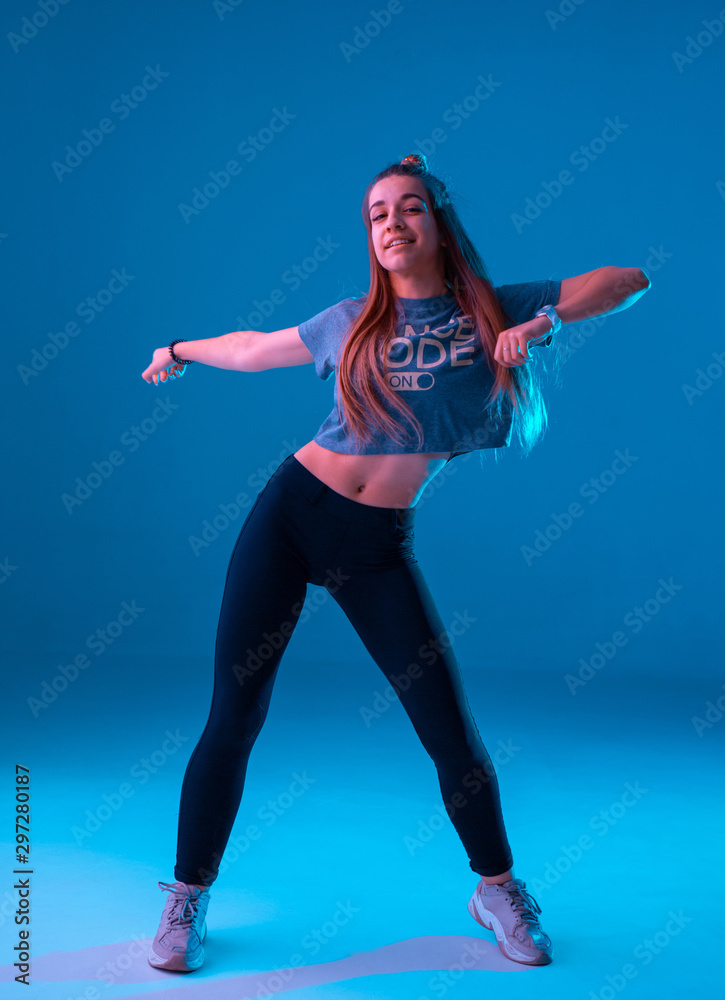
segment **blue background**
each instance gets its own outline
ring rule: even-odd
[[[562,816],[575,805],[585,818],[617,797],[626,780],[656,784],[633,846],[621,828],[618,852],[566,877],[576,902],[661,848],[646,899],[672,874],[699,875],[721,820],[708,790],[710,757],[722,735],[717,706],[704,730],[691,721],[722,695],[720,498],[725,348],[717,294],[722,282],[725,176],[717,94],[722,92],[725,36],[676,58],[720,11],[710,3],[561,3],[562,16],[532,0],[511,4],[405,1],[378,33],[364,3],[65,3],[32,33],[37,4],[13,0],[3,5],[0,80],[6,96],[2,238],[6,487],[3,518],[4,784],[16,760],[33,768],[39,852],[45,850],[45,888],[37,887],[37,954],[155,932],[156,894],[111,933],[89,887],[94,878],[170,878],[179,782],[208,710],[214,634],[227,562],[246,510],[279,461],[310,439],[332,406],[332,384],[318,381],[312,364],[252,374],[195,365],[170,386],[149,387],[140,376],[158,346],[250,328],[270,331],[297,325],[342,297],[366,291],[370,275],[360,204],[368,180],[390,162],[420,149],[449,182],[460,213],[496,284],[575,275],[605,265],[644,267],[653,286],[633,308],[594,323],[569,323],[559,334],[571,347],[558,385],[546,382],[549,432],[525,461],[514,446],[499,455],[457,457],[418,504],[417,554],[445,622],[475,618],[455,646],[485,743],[514,736],[529,748],[529,762],[501,783],[530,883],[578,832],[582,819]],[[343,877],[361,877],[361,846],[404,882],[425,877],[449,886],[452,850],[461,879],[469,873],[452,829],[440,834],[436,874],[391,862],[385,823],[359,818],[355,851],[344,837],[338,802],[386,794],[401,830],[433,810],[438,791],[414,734],[397,703],[370,737],[358,716],[384,682],[348,621],[323,590],[309,587],[310,618],[292,636],[250,779],[250,797],[313,762],[325,791],[253,865],[259,893],[274,892],[305,863],[324,865],[333,899]],[[640,938],[660,927],[676,893],[621,938],[616,927],[600,971],[588,954],[574,981],[553,980],[582,958],[578,937],[547,980],[558,997],[601,990]],[[88,844],[72,837],[80,820],[177,726],[189,741]],[[376,880],[361,938],[345,940],[346,955],[400,936],[408,904],[376,923],[383,880]],[[648,974],[651,997],[694,956],[705,917]],[[361,995],[425,995],[428,974],[411,972],[371,984],[348,982]],[[80,942],[53,915],[76,878],[89,927]],[[567,681],[619,630],[628,640],[573,693]],[[66,497],[116,450],[123,460],[69,511]],[[248,498],[208,544],[195,551],[192,540],[242,493]],[[83,652],[90,663],[40,708],[32,703]],[[236,954],[232,931],[227,958],[273,969],[292,952]],[[93,649],[87,639],[115,621],[126,602],[137,616]],[[556,537],[555,518],[578,500],[584,513]],[[542,192],[566,168],[575,179],[547,204]],[[452,987],[457,998],[483,985],[475,971]],[[103,139],[61,169],[85,133]],[[114,271],[127,275],[125,287],[84,306],[110,284]],[[608,476],[618,451],[637,457],[625,472]],[[400,769],[410,754],[410,796],[400,799]],[[488,100],[473,99],[480,76],[497,82]],[[625,125],[618,137],[597,145],[609,119]],[[522,227],[514,219],[539,197],[539,214]],[[569,936],[582,916],[553,911]],[[549,544],[533,559],[523,552],[548,532]],[[675,583],[670,600],[656,599],[661,580]],[[443,933],[435,905],[425,934]],[[604,476],[596,503],[581,491]],[[335,246],[324,261],[311,257],[320,242]],[[250,886],[241,865],[227,884]],[[306,986],[300,996],[343,996]],[[585,170],[578,151],[595,143]],[[474,934],[464,907],[460,934]],[[628,625],[643,606],[649,620]]]

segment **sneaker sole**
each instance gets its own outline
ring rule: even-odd
[[[468,902],[468,910],[471,915],[481,926],[494,933],[499,947],[505,957],[523,964],[542,966],[552,963],[552,958],[544,952],[540,952],[536,958],[532,958],[519,951],[508,942],[502,926],[494,914],[490,914],[491,924],[486,922],[476,907],[475,894]]]
[[[168,957],[164,958],[156,954],[151,946],[148,953],[148,963],[154,967],[169,971],[188,972],[196,971],[203,963],[205,959],[205,955],[203,947],[200,950],[199,956],[195,959],[190,961],[179,953],[175,953]],[[200,939],[203,944],[207,934],[207,926],[205,921],[204,923]]]

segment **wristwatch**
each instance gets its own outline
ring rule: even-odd
[[[543,315],[547,316],[551,324],[550,330],[537,339],[528,341],[527,346],[549,346],[553,340],[553,336],[557,333],[561,326],[561,320],[555,309],[552,305],[546,305],[537,311],[534,318]]]

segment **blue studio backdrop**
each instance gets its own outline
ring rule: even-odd
[[[524,747],[521,758],[542,783],[543,842],[526,842],[527,870],[541,877],[593,814],[640,778],[660,804],[633,837],[654,852],[661,868],[698,869],[687,828],[666,829],[672,786],[646,770],[669,740],[679,755],[670,772],[694,787],[722,735],[721,541],[718,521],[725,358],[718,292],[722,282],[725,171],[715,95],[722,92],[725,12],[708,2],[511,4],[409,0],[354,4],[187,0],[171,3],[8,0],[3,8],[4,176],[0,244],[3,276],[4,527],[2,541],[4,797],[14,809],[14,765],[31,768],[36,842],[36,955],[152,934],[157,896],[111,935],[93,905],[90,883],[126,871],[147,885],[171,875],[179,784],[209,708],[215,631],[227,563],[246,512],[280,461],[310,440],[332,406],[332,382],[320,382],[312,364],[244,374],[196,364],[171,385],[150,386],[140,378],[155,349],[177,339],[292,327],[369,284],[369,266],[360,206],[368,179],[391,162],[418,150],[443,177],[494,284],[564,278],[607,265],[645,268],[652,287],[630,310],[561,327],[556,347],[563,365],[557,382],[538,353],[550,426],[525,460],[518,446],[458,457],[429,485],[418,505],[415,549],[459,659],[476,718],[489,748]],[[310,863],[345,879],[366,860],[334,837],[337,794],[366,796],[366,782],[377,782],[395,832],[350,808],[371,852],[385,856],[392,836],[408,881],[425,861],[470,875],[452,829],[415,855],[399,845],[435,807],[437,788],[413,731],[350,623],[323,588],[313,587],[284,659],[250,782],[248,821],[271,783],[277,793],[308,767],[321,792],[295,803],[297,830],[282,816],[251,867],[239,862],[227,878],[250,893]],[[601,991],[645,932],[633,925],[619,956],[616,928],[603,970],[553,990],[558,997]],[[517,844],[532,818],[515,791],[519,762],[498,756]],[[630,856],[624,832],[621,857],[582,862],[570,879],[606,881]],[[12,856],[2,871],[3,962],[12,963]],[[77,881],[87,917],[83,941],[62,917],[66,886]],[[723,825],[704,779],[700,833],[714,838]],[[370,923],[340,954],[386,942],[371,910]],[[583,795],[581,824],[557,828],[560,807]],[[402,803],[400,760],[427,782]],[[650,973],[652,988],[683,966],[675,951]],[[674,900],[667,898],[646,925],[656,931]],[[255,920],[277,919],[278,909],[258,903]],[[428,973],[414,973],[414,994],[425,995]],[[87,970],[69,977],[80,990],[95,978]],[[291,949],[259,961],[284,965]]]

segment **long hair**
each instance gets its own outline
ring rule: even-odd
[[[397,314],[396,301],[387,270],[378,261],[373,241],[368,198],[376,182],[394,175],[419,177],[427,191],[444,245],[444,276],[447,287],[454,294],[463,314],[471,319],[478,339],[495,380],[487,398],[481,401],[482,416],[489,418],[476,432],[476,440],[480,447],[505,412],[515,414],[514,424],[525,456],[542,437],[547,425],[547,412],[539,385],[528,365],[506,368],[495,361],[494,354],[499,332],[515,324],[497,301],[486,266],[467,233],[451,200],[444,181],[429,171],[426,158],[420,154],[412,154],[380,171],[367,185],[362,204],[362,218],[366,227],[370,268],[370,285],[360,313],[351,324],[340,350],[337,366],[340,417],[346,421],[358,451],[370,440],[372,427],[402,445],[408,444],[398,421],[386,411],[380,399],[385,399],[414,429],[420,450],[424,439],[420,423],[404,400],[386,384],[383,367],[386,345],[395,334]]]

